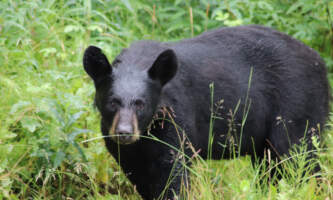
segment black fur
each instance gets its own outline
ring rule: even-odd
[[[296,40],[284,34],[265,27],[251,25],[229,28],[223,28],[207,32],[197,37],[172,43],[163,43],[155,41],[139,41],[123,51],[115,60],[111,68],[105,57],[97,47],[89,47],[84,54],[84,67],[96,84],[96,104],[102,116],[102,133],[107,136],[116,110],[125,107],[135,110],[138,118],[141,135],[147,136],[147,129],[150,128],[150,133],[166,143],[178,148],[185,146],[185,153],[189,156],[193,156],[193,151],[187,143],[183,144],[182,133],[186,134],[187,139],[204,159],[208,156],[208,139],[211,111],[211,101],[210,83],[214,83],[213,98],[215,116],[213,133],[214,137],[212,159],[227,158],[231,157],[233,145],[240,155],[256,155],[259,159],[263,158],[265,149],[271,149],[273,159],[288,153],[291,145],[300,143],[300,139],[305,135],[311,150],[310,136],[318,133],[316,124],[324,125],[328,114],[329,89],[324,62],[315,51]],[[152,199],[160,197],[172,198],[173,194],[179,194],[181,181],[188,180],[182,168],[182,158],[177,157],[177,152],[164,144],[144,137],[132,144],[119,146],[109,138],[105,138],[107,148],[117,161],[144,199]],[[139,99],[144,104],[143,108],[138,109],[131,103]],[[248,113],[241,136],[240,133],[242,120],[248,109]],[[169,176],[172,180],[168,189],[162,194]],[[151,123],[155,114],[168,120],[157,120]],[[253,73],[249,84],[249,80],[251,69]],[[240,101],[237,112],[234,111]],[[175,128],[174,119],[179,128]],[[162,107],[165,112],[159,112]]]

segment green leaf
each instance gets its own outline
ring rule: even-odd
[[[15,104],[11,107],[10,114],[14,114],[15,113],[19,110],[32,104],[30,103],[32,102],[24,101],[19,101],[19,102]]]
[[[229,27],[242,25],[243,21],[242,23],[242,20],[238,19],[234,20],[228,20],[224,21],[224,23],[226,26],[230,26]]]
[[[247,180],[242,180],[240,184],[240,187],[243,192],[245,192],[249,191],[250,187],[250,181],[246,179]]]
[[[87,162],[87,158],[84,152],[80,146],[78,144],[78,142],[77,144],[74,140],[73,143],[72,143],[77,150],[78,150],[84,161],[85,162]]]
[[[58,151],[56,154],[53,164],[53,167],[56,168],[59,166],[60,166],[61,162],[65,159],[66,154],[62,151]]]
[[[88,30],[92,31],[103,32],[103,28],[97,25],[90,25],[89,27],[88,25]]]
[[[50,48],[45,48],[40,50],[39,52],[41,53],[46,57],[50,56],[48,55],[55,54],[57,51],[57,49],[53,47],[48,47]]]
[[[295,3],[291,6],[290,7],[287,11],[286,14],[289,14],[295,11],[300,8],[303,4],[302,2],[297,2]]]
[[[31,85],[33,84],[29,83],[27,85],[27,92],[32,93],[40,93],[44,91],[47,91],[51,89],[51,85],[50,83],[46,83],[39,86]]]
[[[68,120],[66,124],[66,127],[70,127],[71,125],[77,121],[84,112],[82,111],[80,111],[72,115],[70,115]]]
[[[18,135],[17,134],[10,132],[4,132],[6,133],[2,133],[0,136],[0,139],[9,139],[14,138]]]
[[[79,26],[75,25],[68,25],[64,28],[64,32],[67,33],[74,32],[78,32],[82,30],[83,29]]]
[[[218,11],[216,14],[215,20],[219,21],[223,21],[229,18],[229,13],[223,13],[222,11]]]
[[[35,119],[31,117],[26,117],[24,118],[20,121],[23,128],[27,129],[28,131],[32,133],[35,132],[36,129],[41,127],[41,125],[38,120]]]
[[[74,131],[68,135],[68,138],[69,142],[73,142],[76,136],[82,133],[86,133],[90,132],[90,130],[84,129],[75,129],[75,131]]]
[[[121,1],[127,8],[129,10],[132,12],[134,11],[129,1],[127,0],[121,0]]]

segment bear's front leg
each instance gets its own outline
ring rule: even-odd
[[[151,182],[150,186],[153,198],[154,199],[164,199],[162,200],[171,199],[169,200],[178,199],[184,199],[181,198],[183,191],[187,188],[189,179],[188,176],[188,172],[186,171],[185,164],[186,164],[185,160],[180,154],[176,155],[170,152],[170,155],[160,157],[154,162],[152,164],[149,169],[149,173],[153,181]]]

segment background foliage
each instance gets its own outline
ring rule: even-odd
[[[89,44],[98,45],[111,58],[134,40],[149,39],[165,41],[172,41],[194,36],[204,31],[218,27],[251,24],[260,24],[272,27],[299,39],[319,52],[326,62],[331,84],[333,71],[333,2],[329,0],[220,0],[202,0],[194,1],[172,0],[168,1],[136,0],[97,1],[36,0],[25,1],[13,0],[2,0],[0,4],[0,163],[0,199],[138,199],[135,189],[127,180],[104,147],[103,140],[99,138],[99,118],[92,105],[94,88],[82,67],[82,53]],[[319,148],[319,162],[322,167],[321,178],[317,179],[310,175],[302,177],[297,170],[302,170],[302,162],[297,166],[286,167],[295,174],[281,180],[278,185],[269,184],[263,187],[257,187],[258,176],[264,172],[258,167],[253,168],[248,158],[240,158],[228,161],[210,162],[198,161],[194,168],[193,183],[188,198],[193,199],[333,199],[332,179],[333,157],[333,131],[325,131],[323,145]],[[332,120],[329,120],[327,126],[331,126]]]

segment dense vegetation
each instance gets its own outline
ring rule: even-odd
[[[92,105],[94,88],[88,76],[82,70],[82,53],[89,44],[100,46],[111,59],[134,40],[149,39],[167,41],[190,37],[212,28],[245,24],[262,24],[282,31],[302,41],[318,51],[327,63],[331,84],[333,80],[333,2],[329,0],[235,0],[161,1],[137,0],[97,1],[33,0],[29,1],[3,0],[0,4],[0,164],[0,199],[138,199],[135,189],[129,182],[106,150],[99,129],[99,117]],[[203,161],[197,159],[192,175],[192,187],[188,194],[188,199],[333,199],[333,132],[328,130],[322,133],[323,144],[316,144],[319,164],[322,168],[319,179],[307,173],[303,154],[298,152],[293,154],[298,160],[297,164],[284,160],[286,175],[276,184],[271,183],[259,185],[261,177],[265,177],[265,169],[260,168],[260,163],[254,168],[248,158],[238,158],[228,161]],[[326,127],[330,127],[333,119],[329,119]]]

